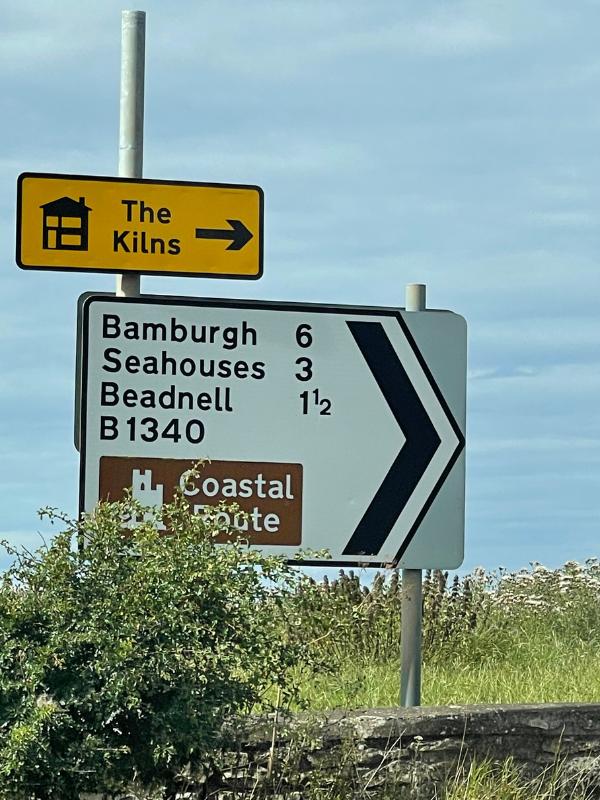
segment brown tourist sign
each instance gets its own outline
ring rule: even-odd
[[[301,545],[302,499],[302,465],[296,464],[223,461],[206,462],[194,470],[194,461],[185,459],[102,456],[100,460],[99,483],[100,500],[120,501],[128,488],[143,507],[159,507],[172,501],[179,487],[195,514],[213,513],[213,508],[223,502],[223,508],[217,509],[217,523],[228,529],[234,525],[251,544],[263,544],[297,546]],[[223,533],[216,541],[223,541],[228,537]],[[239,507],[241,514],[234,507]]]

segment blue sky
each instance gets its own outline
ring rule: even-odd
[[[597,46],[600,3],[584,0],[569,5],[555,0],[451,2],[233,0],[229,2],[148,2],[144,176],[148,178],[253,183],[265,191],[265,272],[260,282],[142,277],[143,292],[402,306],[406,282],[427,283],[429,305],[462,313],[469,325],[466,570],[476,566],[518,568],[536,560],[550,566],[598,555],[600,540],[600,59]],[[84,290],[114,291],[114,275],[19,271],[14,259],[16,178],[22,170],[109,175],[117,170],[121,2],[0,0],[0,81],[4,112],[0,135],[0,365],[0,537],[35,547],[45,528],[35,510],[48,504],[76,513],[78,457],[72,443],[76,300]]]

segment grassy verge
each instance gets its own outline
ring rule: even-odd
[[[545,651],[545,656],[526,664],[516,660],[476,665],[458,661],[451,664],[424,664],[422,678],[422,705],[433,705],[488,703],[600,702],[600,653],[591,648],[582,646],[576,650],[566,653],[560,648]],[[394,706],[399,704],[400,662],[391,660],[379,664],[366,661],[349,660],[337,666],[335,674],[324,673],[307,675],[302,682],[301,705],[316,710],[386,706]]]
[[[592,559],[584,566],[571,563],[553,572],[537,565],[529,571],[488,575],[482,572],[452,582],[442,572],[428,575],[424,586],[423,681],[422,704],[427,705],[486,703],[600,702],[600,564]],[[398,575],[380,577],[368,591],[354,575],[343,575],[333,584],[314,584],[301,599],[301,617],[306,635],[312,638],[321,666],[302,676],[299,705],[316,710],[397,705],[399,700],[401,588]]]

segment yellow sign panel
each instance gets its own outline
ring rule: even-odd
[[[258,186],[162,181],[122,178],[25,173],[18,179],[17,234],[17,264],[24,269],[46,269],[72,271],[133,272],[154,274],[256,279],[262,276],[263,261],[263,192]]]

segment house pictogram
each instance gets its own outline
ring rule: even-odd
[[[65,196],[55,200],[51,201],[40,206],[43,210],[43,249],[70,250],[88,250],[88,216],[91,209],[85,205],[85,197],[80,197],[78,202],[70,197]]]

